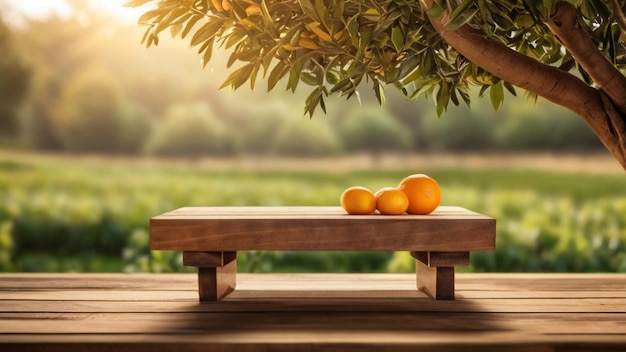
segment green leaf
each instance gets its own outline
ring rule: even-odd
[[[327,5],[326,5],[324,0],[315,0],[315,11],[317,14],[319,19],[318,23],[319,22],[325,26],[326,26],[327,9]]]
[[[248,32],[245,30],[240,29],[242,28],[236,28],[226,36],[224,37],[225,41],[223,43],[225,49],[228,49],[233,46],[237,44],[244,39],[248,37]]]
[[[341,78],[341,75],[335,70],[326,70],[326,72],[325,79],[327,83],[333,85],[337,83]]]
[[[402,12],[399,8],[398,10],[392,12],[386,15],[383,21],[378,23],[377,24],[374,30],[374,34],[377,34],[386,30],[400,17],[402,16]]]
[[[353,89],[355,87],[353,86],[351,77],[346,77],[340,80],[331,88],[330,93],[335,93],[340,91],[345,94],[348,91]]]
[[[446,26],[446,30],[453,31],[461,27],[469,22],[478,12],[478,8],[472,6],[475,2],[472,0],[467,0],[455,8],[451,15],[450,21]]]
[[[320,23],[322,22],[318,15],[314,6],[311,2],[310,0],[298,0],[299,3],[304,13],[309,17]]]
[[[421,57],[417,55],[409,57],[401,63],[399,77],[401,80],[401,84],[405,85],[410,82],[416,79],[421,77],[421,74],[417,68],[421,61]]]
[[[464,91],[459,89],[458,91],[466,105],[469,107],[470,107],[471,103],[471,98],[467,91]]]
[[[312,91],[306,99],[305,104],[305,114],[307,114],[308,113],[310,117],[312,117],[318,105],[322,102],[323,105],[322,89],[321,87],[317,87]],[[325,113],[325,106],[322,106],[324,111]]]
[[[152,32],[152,28],[148,28],[144,33],[144,34],[141,40],[141,44],[144,45],[149,46],[148,43],[148,39]]]
[[[166,28],[175,24],[178,19],[188,14],[188,8],[177,8],[167,13],[164,17],[159,19],[159,23],[155,30],[156,34],[160,32]]]
[[[336,1],[332,10],[332,18],[336,20],[340,20],[343,19],[345,6],[344,1]]]
[[[442,104],[438,103],[437,102],[436,108],[436,112],[438,117],[441,117],[445,111],[446,110],[446,106]]]
[[[171,37],[174,38],[180,33],[183,28],[182,24],[178,23],[179,24],[172,24],[170,27],[170,29]]]
[[[492,86],[491,85],[490,94],[490,100],[494,111],[498,111],[502,106],[504,101],[503,81],[501,81],[496,84]]]
[[[485,92],[492,86],[490,85],[482,85],[480,90],[479,91],[479,97],[483,97]]]
[[[417,82],[414,83],[416,89],[412,93],[410,97],[409,96],[409,101],[415,101],[421,96],[434,89],[438,81],[439,80],[433,79],[426,79],[428,80],[424,80]]]
[[[273,68],[268,77],[268,87],[267,92],[271,91],[285,74],[289,71],[290,67],[289,66],[284,64],[283,62],[279,61],[274,68]]]
[[[151,20],[157,17],[164,15],[167,11],[163,9],[153,9],[155,10],[148,11],[141,15],[137,22],[140,24],[151,24],[152,22]]]
[[[518,14],[515,18],[515,23],[517,26],[517,28],[524,29],[532,27],[535,23],[533,17],[527,14],[521,13],[523,14]]]
[[[322,84],[323,80],[323,78],[316,74],[312,72],[308,71],[302,71],[300,74],[300,78],[302,82],[308,85],[313,86],[318,86]]]
[[[188,20],[183,29],[181,34],[181,38],[184,39],[194,26],[203,16],[201,15],[194,15]]]
[[[493,19],[491,15],[491,11],[490,11],[486,0],[478,0],[477,2],[482,20],[485,23],[493,23]]]
[[[508,82],[503,82],[504,86],[513,96],[517,96],[517,93],[514,86]]]
[[[202,48],[204,48],[204,53],[202,59],[202,67],[205,68],[206,66],[210,61],[212,57],[212,54],[214,42],[214,37],[206,41]]]
[[[373,79],[373,90],[379,104],[379,105],[383,105],[385,102],[385,98],[384,89],[377,79]]]
[[[261,53],[263,52],[259,51],[259,55],[262,55],[262,60],[264,76],[266,74],[270,67],[272,61],[275,55],[275,54],[279,47],[275,46],[275,47],[270,49],[265,53]]]
[[[439,4],[435,3],[433,3],[433,5],[427,11],[427,15],[430,17],[435,18],[439,17],[443,14],[444,10]]]
[[[249,62],[259,58],[261,52],[257,49],[253,49],[245,50],[245,48],[241,50],[239,50],[233,51],[233,52],[229,58],[227,65],[227,66],[231,66],[235,61],[240,61]]]
[[[249,76],[250,84],[250,89],[253,90],[255,89],[256,81],[260,67],[259,63],[257,62],[253,63],[250,64],[253,65],[252,70]]]
[[[300,82],[300,78],[301,72],[303,67],[301,61],[297,61],[293,66],[289,72],[289,77],[286,89],[295,92],[299,82]]]
[[[321,108],[324,113],[325,115],[327,111],[326,110],[325,102],[324,100],[324,96],[322,96],[324,95],[320,96],[319,104]]]
[[[392,30],[391,35],[391,39],[394,46],[394,48],[398,53],[401,52],[404,46],[404,36],[401,29],[398,27],[393,27]]]
[[[345,24],[353,46],[355,47],[359,47],[359,29],[358,20],[359,14],[357,13],[348,19],[348,20]]]
[[[429,50],[425,52],[424,52],[421,63],[420,62],[419,69],[422,77],[428,77],[433,73],[434,57],[432,51],[433,50]]]
[[[441,116],[446,109],[450,99],[450,93],[449,86],[445,81],[441,81],[440,84],[440,88],[437,94],[436,106],[437,110],[437,116]]]
[[[190,46],[195,46],[201,43],[205,42],[209,39],[214,37],[221,28],[222,26],[222,22],[217,20],[209,21],[197,30],[190,42]]]
[[[283,40],[288,39],[288,43],[293,46],[297,48],[301,35],[302,29],[297,28],[293,28],[295,29],[289,31]]]
[[[233,71],[220,87],[219,90],[228,86],[231,86],[233,90],[237,89],[250,79],[252,74],[254,70],[254,63],[249,63],[234,71]]]
[[[372,32],[366,29],[365,29],[360,32],[358,48],[359,48],[359,53],[361,57],[365,56],[366,50],[370,43],[372,36]]]
[[[459,101],[457,96],[456,93],[456,89],[452,89],[450,93],[450,99],[456,107],[457,106],[459,105]]]

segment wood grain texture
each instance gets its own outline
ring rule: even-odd
[[[183,265],[187,266],[204,267],[222,267],[234,260],[236,260],[236,252],[195,252],[183,251]]]
[[[626,344],[626,274],[456,274],[456,301],[434,301],[415,289],[415,274],[239,274],[238,288],[218,303],[197,302],[197,277],[191,274],[21,274],[0,274],[0,351],[206,351],[230,350],[245,351],[267,350],[288,351],[314,350],[329,351],[357,350],[450,351],[623,351]]]
[[[410,252],[411,256],[421,262],[431,267],[447,267],[466,266],[470,264],[470,252]]]
[[[437,300],[455,300],[455,276],[454,267],[440,267],[430,266],[417,259],[416,261],[416,278],[417,288],[431,297]]]
[[[224,266],[210,267],[198,267],[198,296],[200,301],[216,301],[222,299],[236,288],[236,260],[232,260]]]
[[[320,250],[373,250],[392,251],[396,250],[453,252],[464,251],[490,251],[495,249],[495,220],[487,216],[472,212],[462,208],[442,206],[429,215],[384,216],[379,214],[367,215],[348,215],[339,207],[190,207],[178,209],[152,218],[150,222],[150,247],[156,250],[209,251],[269,250],[315,251]]]

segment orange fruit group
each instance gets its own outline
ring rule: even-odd
[[[404,192],[396,188],[390,187],[386,187],[381,189],[375,193],[376,201],[376,208],[381,214],[386,215],[400,215],[405,213],[409,205],[409,201],[408,198]]]
[[[428,214],[435,210],[439,206],[441,199],[441,190],[437,182],[432,178],[423,174],[414,174],[404,178],[400,183],[398,188],[406,194],[409,202],[407,213],[423,215]]]
[[[341,195],[340,202],[342,207],[348,214],[355,215],[367,215],[373,213],[376,209],[376,199],[373,193],[367,188],[359,186],[348,187]]]

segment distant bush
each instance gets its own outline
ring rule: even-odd
[[[122,139],[120,147],[120,151],[131,154],[140,154],[143,150],[144,146],[151,134],[155,124],[154,119],[143,106],[132,104],[125,104],[123,111],[123,121]]]
[[[59,150],[63,149],[60,139],[56,130],[56,126],[54,116],[51,110],[41,101],[46,99],[40,95],[36,95],[33,99],[34,101],[24,109],[25,113],[21,121],[21,137],[26,144],[36,149],[45,150]]]
[[[0,221],[0,271],[11,271],[11,262],[13,250],[13,241],[11,235],[13,231],[13,223],[9,220]]]
[[[410,149],[412,143],[411,138],[411,133],[406,130],[401,123],[396,120],[393,115],[383,108],[376,106],[371,106],[354,111],[344,119],[340,121],[338,129],[341,138],[347,151],[356,152],[367,152],[375,154],[388,151],[405,151]]]
[[[238,267],[244,272],[258,272],[256,273],[284,271],[287,267],[291,272],[330,272],[335,273],[358,272],[385,272],[387,269],[387,262],[393,257],[393,252],[385,251],[368,252],[364,251],[328,251],[306,252],[276,251],[247,251],[238,253]]]
[[[493,148],[493,132],[497,127],[497,117],[493,111],[486,109],[479,109],[476,107],[471,110],[465,106],[451,107],[442,117],[437,117],[434,111],[426,115],[420,120],[420,127],[426,148],[435,151],[455,151],[459,152],[472,151],[483,151]]]
[[[69,151],[84,152],[119,152],[123,143],[124,136],[123,100],[117,82],[104,74],[88,72],[72,80],[64,93],[55,123],[55,131],[63,147]]]
[[[272,143],[272,150],[274,154],[293,156],[303,156],[308,157],[332,155],[341,152],[341,145],[336,135],[324,121],[318,120],[303,120],[303,118],[295,118],[290,121],[288,121],[278,128]]]
[[[602,144],[583,120],[559,107],[545,104],[541,104],[537,106],[517,104],[516,108],[507,114],[507,118],[503,120],[499,129],[494,133],[496,138],[498,147],[503,150],[513,150],[518,151],[531,150],[586,150],[602,148]]]
[[[283,125],[288,124],[290,119],[294,119],[297,115],[285,104],[278,100],[252,106],[243,106],[233,107],[229,114],[229,118],[225,121],[229,126],[229,133],[238,139],[238,144],[245,153],[256,155],[266,155],[272,153],[276,147],[274,141],[277,136],[277,132],[281,129]]]
[[[386,96],[387,100],[385,106],[406,131],[411,134],[412,145],[411,148],[415,150],[422,150],[426,149],[426,143],[425,132],[421,127],[421,120],[429,114],[428,118],[434,118],[434,116],[430,116],[429,112],[433,110],[433,104],[425,99],[421,99],[416,102],[410,102],[403,94],[396,90],[390,90]]]
[[[165,156],[190,156],[213,155],[225,155],[234,153],[236,149],[233,138],[228,134],[224,125],[214,114],[210,107],[201,103],[186,105],[178,105],[169,109],[163,122],[158,125],[146,143],[145,149],[146,153]]]

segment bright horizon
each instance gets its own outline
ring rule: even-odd
[[[53,14],[63,17],[70,16],[72,12],[72,6],[65,0],[3,0],[4,4],[0,4],[0,9],[8,10],[9,18],[14,17],[11,12],[14,11],[27,17],[35,19],[42,19]],[[143,8],[127,8],[122,6],[129,0],[88,0],[91,6],[95,9],[99,9],[111,15],[115,18],[126,23],[135,23],[139,17],[146,10]]]

